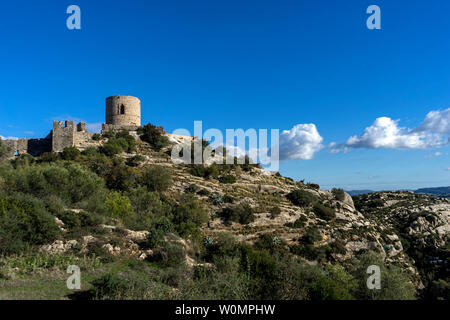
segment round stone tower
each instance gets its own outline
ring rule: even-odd
[[[122,96],[117,95],[106,98],[106,124],[109,124],[117,126],[141,126],[141,103],[139,99],[135,97],[131,96]]]

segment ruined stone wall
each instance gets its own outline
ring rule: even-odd
[[[29,154],[33,156],[38,156],[43,153],[51,151],[51,139],[48,137],[41,139],[28,139],[6,140],[3,141],[5,145],[9,148],[9,157],[13,157],[17,153],[18,155],[25,154]]]
[[[61,121],[53,121],[52,138],[52,151],[57,152],[62,152],[66,147],[70,147],[74,146],[74,137],[76,129],[73,121],[65,121],[64,123]]]
[[[57,152],[62,152],[66,147],[70,147],[74,146],[82,149],[89,145],[92,140],[93,133],[87,132],[86,125],[83,121],[75,125],[73,121],[65,121],[64,123],[61,121],[53,121],[52,140],[52,151]]]
[[[106,113],[105,111],[106,124],[114,125],[119,126],[141,126],[141,103],[139,99],[135,97],[129,96],[121,96],[117,95],[106,98]]]

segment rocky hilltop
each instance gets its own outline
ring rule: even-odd
[[[20,229],[10,217],[14,211],[27,219],[25,207],[36,211],[30,233],[21,238],[6,232],[0,232],[0,243],[4,257],[0,262],[0,298],[24,298],[12,288],[21,283],[26,286],[50,280],[45,271],[51,266],[55,272],[49,277],[56,283],[64,279],[65,263],[77,261],[93,281],[85,281],[81,293],[72,293],[62,288],[47,297],[135,299],[140,298],[188,298],[241,299],[248,298],[299,299],[379,299],[448,298],[450,207],[450,200],[409,192],[379,192],[351,197],[341,189],[323,190],[316,184],[293,180],[250,163],[229,165],[197,165],[175,164],[170,159],[171,147],[187,142],[184,137],[166,136],[161,128],[148,125],[136,133],[114,132],[94,136],[82,153],[76,147],[66,148],[61,154],[47,153],[35,158],[26,155],[10,160],[4,160],[0,168],[0,225],[16,230]],[[366,289],[366,270],[369,264],[381,264],[385,277],[383,289],[375,293]],[[17,242],[14,247],[5,244],[12,239]],[[111,283],[116,284],[117,290],[111,288]]]

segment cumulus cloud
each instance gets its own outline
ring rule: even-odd
[[[289,130],[283,130],[280,134],[278,141],[276,143],[279,149],[278,153],[278,158],[280,161],[289,160],[309,160],[313,158],[315,154],[323,148],[322,142],[323,140],[314,124],[297,124]],[[256,162],[261,161],[261,156],[266,156],[270,158],[273,150],[260,144],[258,148],[251,148],[248,150],[244,150],[237,146],[226,144],[225,146],[229,153],[234,152],[233,155],[239,157],[248,156],[252,161]]]
[[[323,140],[314,124],[297,124],[291,129],[282,131],[279,140],[279,152],[280,160],[308,160],[313,158],[316,152],[317,152],[323,148],[322,142]]]
[[[7,137],[0,135],[0,139],[5,140],[17,140],[20,138],[10,136],[8,137]]]
[[[377,149],[381,148],[392,149],[424,149],[442,146],[450,143],[450,138],[446,136],[450,131],[450,108],[443,111],[432,111],[428,113],[425,119],[419,127],[412,129],[405,128],[399,126],[399,120],[394,120],[388,117],[381,117],[376,119],[371,126],[365,128],[361,136],[351,136],[346,142],[339,144],[329,144],[330,153],[345,152],[353,148],[362,148]]]
[[[450,108],[442,111],[432,111],[428,113],[425,119],[421,125],[413,131],[420,132],[429,131],[444,134],[450,134]]]

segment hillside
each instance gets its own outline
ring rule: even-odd
[[[435,187],[433,188],[423,188],[415,190],[415,193],[420,193],[434,195],[436,196],[450,198],[450,187]]]
[[[265,170],[255,164],[211,165],[207,166],[174,164],[169,156],[173,143],[183,143],[173,138],[167,139],[160,131],[146,131],[136,140],[125,132],[96,137],[82,153],[75,148],[66,148],[62,154],[47,153],[36,159],[25,154],[12,160],[4,159],[0,165],[0,272],[0,299],[295,299],[449,299],[448,270],[449,253],[448,236],[450,229],[450,201],[410,192],[384,192],[352,197],[339,188],[324,192],[317,184],[299,182]],[[73,264],[80,265],[82,272],[82,289],[74,292],[65,287],[66,267]],[[379,265],[382,272],[382,289],[374,291],[366,288],[367,266]]]

